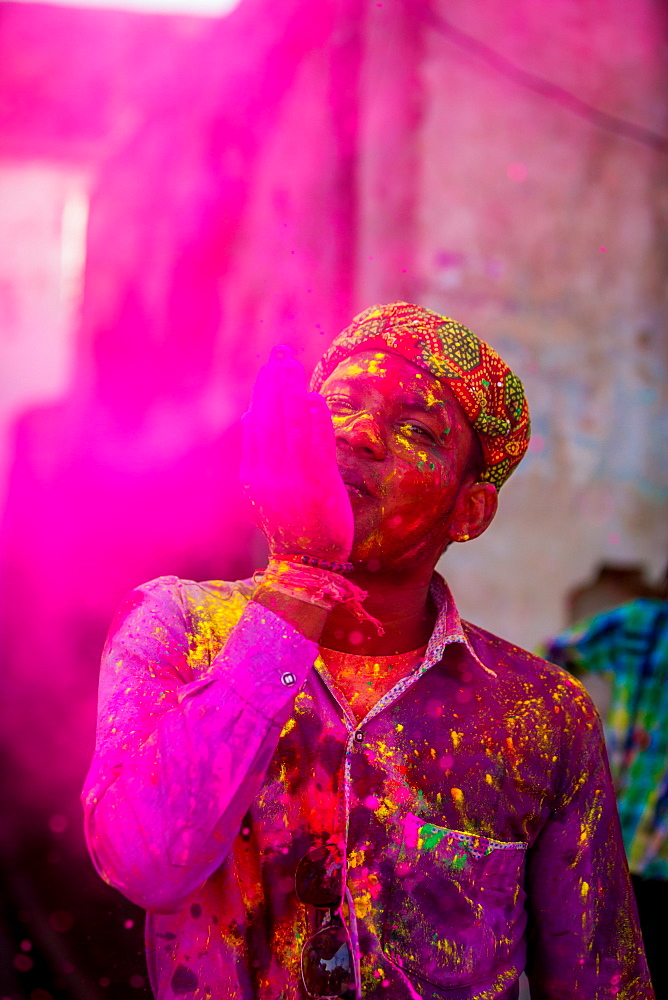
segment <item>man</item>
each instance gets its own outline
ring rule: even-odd
[[[398,303],[368,310],[335,340],[317,367],[308,393],[302,367],[282,348],[260,372],[245,425],[244,482],[270,546],[270,566],[252,582],[198,584],[165,577],[131,594],[112,628],[103,660],[97,749],[84,792],[89,846],[101,875],[147,911],[147,955],[152,987],[158,998],[290,1000],[313,997],[480,1000],[515,1000],[525,959],[534,1000],[652,998],[598,720],[581,685],[560,669],[460,620],[450,593],[433,568],[447,545],[481,535],[495,515],[498,490],[526,450],[530,422],[521,383],[494,352],[462,325],[418,307]]]

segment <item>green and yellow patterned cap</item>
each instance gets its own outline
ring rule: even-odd
[[[447,383],[461,404],[480,440],[485,464],[483,478],[500,488],[521,460],[527,449],[530,435],[530,417],[522,383],[495,351],[462,324],[422,307],[402,302],[373,306],[358,315],[346,329],[336,337],[315,368],[310,387],[317,392],[339,363],[358,351],[378,349],[395,353]]]

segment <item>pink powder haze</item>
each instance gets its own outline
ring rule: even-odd
[[[94,876],[84,848],[79,793],[93,748],[99,659],[106,631],[122,595],[141,582],[168,572],[195,579],[245,577],[264,564],[265,542],[252,526],[238,487],[240,425],[256,372],[277,340],[290,344],[308,367],[352,314],[355,263],[350,248],[357,214],[354,184],[361,29],[358,4],[245,1],[228,17],[216,20],[4,3],[0,19],[0,182],[5,169],[16,208],[0,249],[0,284],[0,338],[25,337],[29,346],[16,364],[0,414],[0,500],[5,499],[0,536],[0,654],[4,670],[0,718],[5,807],[0,811],[0,868],[6,873],[11,943],[3,944],[0,994],[15,997],[59,987],[78,997],[125,996],[146,990],[141,914]],[[70,267],[71,288],[61,295],[66,259],[65,223],[71,203],[87,207],[84,273]],[[16,246],[29,248],[23,272]]]
[[[638,421],[637,440],[620,451],[601,438],[612,423],[595,405],[633,398],[656,423],[663,383],[638,344],[640,383],[629,388],[612,362],[620,355],[607,340],[590,349],[614,392],[597,395],[578,373],[593,371],[580,330],[619,330],[625,345],[636,335],[628,317],[659,315],[659,280],[651,226],[643,215],[662,148],[648,139],[663,121],[662,15],[651,1],[616,6],[597,0],[575,16],[571,0],[553,4],[406,0],[244,0],[226,17],[170,16],[7,2],[0,9],[0,658],[0,756],[7,807],[0,809],[0,846],[10,902],[9,979],[0,979],[0,996],[53,1000],[54,988],[86,1000],[142,994],[146,972],[140,956],[141,915],[93,876],[84,848],[78,795],[93,749],[99,656],[114,611],[125,592],[157,575],[235,580],[264,565],[266,546],[251,520],[239,489],[240,424],[256,373],[275,343],[288,343],[309,372],[325,347],[359,310],[375,302],[412,301],[452,314],[498,347],[539,392],[533,449],[525,460],[536,506],[514,505],[530,556],[555,487],[555,463],[572,461],[560,479],[586,504],[587,449],[612,455],[596,488],[611,491],[615,481],[640,484],[628,501],[631,543],[616,509],[585,536],[594,545],[661,550],[656,446]],[[447,29],[446,17],[532,74],[543,75],[610,114],[644,124],[647,136],[626,137],[513,75]],[[635,246],[646,236],[644,279],[634,284],[620,246]],[[541,355],[541,340],[552,328],[576,355],[577,378],[556,349]],[[556,617],[564,568],[556,567],[547,606]],[[579,414],[594,428],[580,435]],[[599,288],[615,289],[608,306]]]
[[[8,683],[2,716],[17,797],[26,806],[77,816],[76,793],[92,747],[99,653],[114,608],[127,589],[165,571],[196,578],[245,576],[262,563],[264,548],[242,506],[238,485],[239,425],[255,374],[275,340],[288,341],[311,366],[327,334],[331,337],[350,315],[353,264],[345,252],[355,212],[347,164],[353,153],[355,123],[350,114],[359,38],[343,45],[332,40],[333,27],[357,23],[351,5],[281,3],[268,19],[265,1],[247,0],[235,13],[219,21],[6,4],[0,36],[2,91],[13,96],[1,123],[4,152],[65,162],[73,158],[88,169],[90,202],[83,300],[64,395],[17,413],[2,535],[2,636]]]

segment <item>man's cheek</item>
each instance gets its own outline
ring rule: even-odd
[[[444,506],[442,502],[442,494],[434,495],[427,493],[417,482],[415,496],[410,496],[407,491],[403,497],[403,503],[394,505],[382,513],[378,527],[380,535],[388,539],[408,538],[413,536],[417,533],[426,535],[430,533],[434,525],[439,523],[444,512]]]
[[[447,469],[431,460],[427,459],[419,459],[415,462],[405,465],[403,469],[394,471],[387,479],[385,485],[388,495],[395,495],[400,502],[418,500],[422,503],[438,505],[443,493],[447,488],[450,481]]]

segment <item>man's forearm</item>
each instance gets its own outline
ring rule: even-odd
[[[85,799],[87,837],[92,856],[102,876],[138,904],[154,910],[172,910],[219,866],[228,852],[245,813],[259,789],[296,694],[312,666],[318,650],[282,618],[277,617],[258,602],[251,602],[221,653],[200,679],[178,686],[165,701],[165,709],[146,738],[134,748],[131,740],[140,733],[125,732],[122,747],[100,745],[89,777]],[[117,653],[112,644],[108,656],[113,660]],[[118,687],[126,682],[119,676]]]

